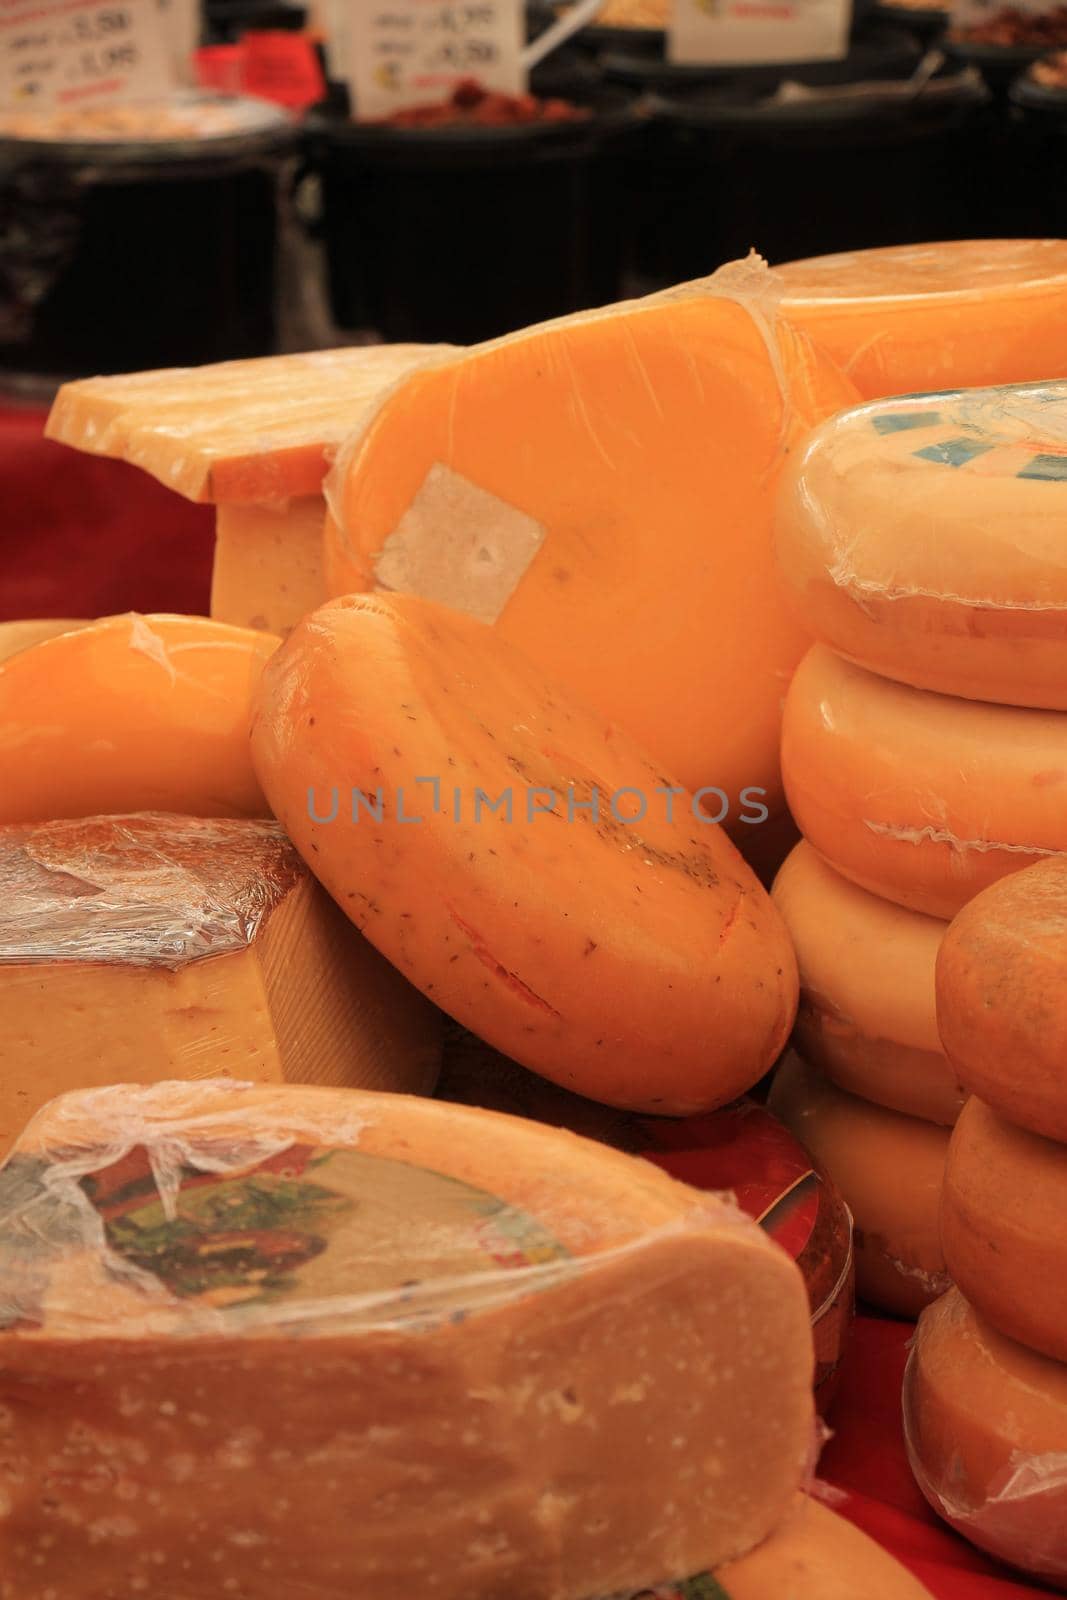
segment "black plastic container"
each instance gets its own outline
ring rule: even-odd
[[[275,252],[280,165],[296,141],[289,119],[261,102],[226,102],[239,124],[236,131],[204,137],[133,141],[0,138],[0,374],[58,379],[266,354],[275,346]]]
[[[1009,93],[1009,137],[1015,157],[1016,185],[1022,185],[1015,204],[1025,208],[1021,236],[1041,234],[1052,237],[1067,237],[1067,112],[1067,87],[1057,88],[1040,84],[1024,75],[1016,79]]]
[[[479,128],[460,125],[412,128],[313,117],[308,124],[310,166],[321,175],[323,227],[333,316],[343,328],[371,328],[389,340],[477,342],[531,323],[618,298],[626,251],[625,154],[645,126],[631,95],[615,90],[594,90],[574,94],[591,114],[578,120]]]

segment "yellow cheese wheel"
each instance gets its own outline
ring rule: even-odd
[[[1041,859],[1067,853],[1067,713],[990,705],[924,692],[875,675],[816,645],[798,668],[787,698],[783,728],[783,775],[792,812],[805,837],[837,870],[867,890],[934,917],[948,919],[986,886]]]
[[[0,624],[0,662],[31,646],[60,634],[72,631],[86,625],[85,621],[74,619],[34,619],[12,621]]]
[[[1067,1146],[1013,1126],[973,1096],[963,1111],[952,1138],[946,1167],[941,1216],[942,1241],[949,1272],[962,1291],[998,1330],[1055,1359],[1067,1362]]]
[[[774,499],[782,467],[811,426],[855,399],[855,391],[805,338],[769,314],[766,284],[756,269],[736,266],[702,284],[525,330],[409,374],[382,402],[367,426],[347,443],[331,475],[324,561],[328,595],[385,588],[438,600],[490,622],[576,697],[628,733],[691,790],[708,786],[711,814],[744,835],[759,806],[781,809],[778,751],[782,694],[807,639],[786,609],[769,553]]]
[[[790,318],[816,338],[852,377],[864,398],[1067,377],[1067,240],[960,240],[888,247],[801,260],[777,268],[785,289],[784,307]]]
[[[1061,529],[1067,510],[1067,383],[1058,385],[982,390],[881,402],[844,412],[820,428],[785,473],[776,528],[777,557],[802,621],[820,641],[860,664],[894,679],[947,694],[1020,706],[1067,709],[1067,574]]]
[[[280,642],[270,634],[228,626],[203,617],[129,614],[104,619],[37,644],[0,663],[0,822],[21,822],[142,810],[162,810],[208,816],[264,816],[269,810],[253,774],[248,746],[251,697],[265,662]]]
[[[171,1593],[262,1600],[307,1595],[393,1600],[430,1590],[442,1600],[525,1594],[575,1599],[637,1590],[667,1573],[707,1571],[754,1548],[788,1513],[808,1468],[814,1429],[808,1297],[796,1265],[732,1204],[686,1187],[641,1161],[537,1123],[407,1095],[210,1082],[102,1089],[62,1097],[37,1117],[0,1173],[0,1249],[5,1267],[0,1366],[4,1411],[4,1580],[22,1600],[43,1600],[49,1589],[80,1598],[159,1592],[161,1573],[179,1574]]]
[[[939,1234],[939,1206],[950,1131],[927,1121],[899,1114],[845,1093],[793,1053],[779,1067],[769,1098],[769,1107],[797,1136],[839,1189],[854,1217],[858,1294],[876,1307],[905,1316],[914,1316],[949,1286]]]
[[[965,1087],[1013,1122],[1036,1133],[1067,1142],[1067,860],[1056,858],[1019,872],[984,891],[959,914],[950,927],[937,957],[937,1016],[944,1047]]]
[[[664,1589],[661,1600],[931,1600],[928,1590],[868,1535],[811,1497],[799,1497],[795,1509],[765,1542],[747,1556],[715,1572],[718,1588],[703,1592],[696,1583],[690,1592],[684,1586]],[[649,1600],[661,1599],[654,1591]]]
[[[1067,1579],[1067,1367],[999,1335],[955,1289],[921,1316],[905,1379],[904,1416],[909,1458],[917,1481],[933,1509],[979,1548],[1062,1588]]]
[[[941,1047],[937,1025],[934,984],[935,960],[947,924],[870,894],[833,871],[807,842],[800,842],[779,871],[771,894],[792,936],[797,955],[801,989],[794,1035],[800,1053],[847,1091],[895,1110],[947,1125],[955,1122],[965,1094]]]

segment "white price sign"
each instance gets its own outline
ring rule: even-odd
[[[157,97],[174,87],[174,62],[167,28],[160,18],[157,0],[11,0],[0,0],[0,106],[22,110],[67,108],[86,103],[100,103]]]
[[[440,102],[464,79],[475,79],[486,88],[512,94],[525,92],[527,75],[523,59],[524,15],[522,0],[355,0],[355,12],[350,14],[348,48],[355,111],[361,118],[386,116],[399,109]]]
[[[750,65],[843,59],[847,53],[852,14],[852,0],[675,0],[668,40],[668,58],[675,63]]]

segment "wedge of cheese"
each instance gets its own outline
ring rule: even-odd
[[[34,619],[12,621],[0,624],[0,662],[35,644],[63,633],[73,631],[85,625],[84,620],[68,619]]]
[[[1003,880],[972,901],[950,925],[937,959],[937,1020],[946,1052],[965,1087],[1012,1122],[1041,1135],[1067,1142],[1067,860],[1052,859]]]
[[[535,1600],[578,1600],[646,1588],[667,1573],[706,1571],[753,1548],[782,1521],[809,1466],[813,1438],[812,1353],[806,1292],[794,1263],[736,1209],[617,1152],[539,1125],[410,1096],[212,1083],[102,1089],[62,1098],[37,1117],[0,1173],[0,1244],[7,1266],[0,1315],[0,1413],[7,1471],[2,1511],[5,1599],[45,1600],[77,1574],[79,1600],[136,1600],[144,1592],[266,1600],[298,1594],[392,1600],[430,1588],[444,1600],[508,1594]]]
[[[0,828],[0,1156],[43,1103],[68,1090],[112,1083],[226,1077],[428,1092],[436,1080],[441,1045],[439,1015],[358,933],[307,871],[276,822],[211,819],[144,813]]]
[[[853,389],[824,356],[775,313],[774,285],[760,263],[735,263],[708,280],[646,299],[534,327],[408,374],[345,445],[329,478],[325,563],[328,594],[381,590],[422,595],[489,622],[578,698],[631,735],[691,790],[707,786],[710,814],[744,833],[757,805],[779,810],[778,746],[782,695],[806,639],[785,608],[769,554],[773,505],[780,471],[809,428],[856,397]]]
[[[790,808],[806,839],[833,867],[861,887],[917,911],[946,920],[991,883],[1046,858],[1067,855],[1067,713],[991,705],[925,692],[878,677],[819,645],[806,656],[791,685],[784,714],[782,764]]]
[[[896,246],[795,261],[776,268],[785,288],[784,309],[797,326],[809,332],[847,371],[865,398],[1062,377],[1067,373],[1067,240],[995,239]]]
[[[948,1129],[927,1121],[893,1112],[844,1092],[792,1052],[779,1067],[769,1096],[768,1106],[800,1140],[838,1188],[854,1216],[857,1294],[881,1309],[912,1318],[949,1286],[939,1232],[939,1211],[949,1137]]]
[[[264,664],[280,641],[274,636],[191,616],[145,616],[133,613],[104,619],[38,643],[0,663],[0,822],[21,822],[150,809],[214,816],[265,816],[269,810],[253,774],[248,749],[251,698]]]
[[[966,1095],[941,1046],[937,1024],[934,984],[935,961],[947,924],[867,893],[828,867],[809,844],[802,842],[794,849],[775,880],[772,897],[789,930],[797,952],[801,989],[794,1039],[801,1054],[845,1090],[897,1111],[945,1124],[954,1123]]]
[[[729,840],[686,791],[618,730],[546,681],[543,671],[485,623],[414,596],[355,595],[320,608],[290,635],[262,683],[252,733],[253,760],[271,807],[313,871],[373,944],[440,1007],[503,1053],[569,1089],[629,1109],[684,1115],[725,1104],[759,1080],[787,1039],[796,1006],[796,966],[788,935],[769,898]]]
[[[714,1573],[719,1589],[681,1588],[664,1590],[664,1600],[932,1600],[927,1589],[869,1536],[813,1498],[802,1495],[788,1518],[756,1551]],[[659,1600],[655,1589],[648,1600]]]
[[[776,531],[776,553],[799,617],[818,639],[859,664],[897,680],[969,699],[1067,710],[1067,575],[1061,529],[1067,510],[1067,383],[916,396],[846,411],[818,429],[784,474]]]
[[[917,1483],[934,1510],[976,1546],[1062,1589],[1067,1581],[1067,1368],[1000,1335],[954,1290],[922,1315],[912,1349],[904,1387],[904,1419],[909,1458]]]

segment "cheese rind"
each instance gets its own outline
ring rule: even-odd
[[[1066,710],[1067,578],[1059,529],[1067,510],[1067,383],[907,397],[844,412],[819,428],[784,474],[776,527],[776,554],[799,617],[817,639],[866,668],[915,686],[976,700]]]
[[[966,1096],[942,1049],[937,1026],[934,985],[935,960],[947,923],[905,909],[859,888],[828,867],[808,843],[800,842],[780,869],[771,894],[797,949],[801,991],[794,1036],[800,1053],[846,1091],[898,1111],[948,1125],[954,1122]]]
[[[1067,1368],[998,1334],[955,1289],[922,1314],[913,1346],[904,1385],[904,1420],[909,1459],[919,1487],[936,1512],[976,1546],[1061,1588],[1067,1581]]]
[[[209,1084],[110,1089],[62,1099],[38,1117],[1,1174],[0,1238],[20,1251],[0,1355],[4,1455],[18,1466],[4,1505],[6,1562],[0,1596],[39,1600],[77,1569],[80,1600],[131,1600],[168,1573],[179,1574],[183,1600],[230,1591],[258,1600],[294,1593],[390,1600],[431,1583],[444,1600],[504,1592],[532,1600],[583,1600],[717,1565],[759,1542],[781,1519],[804,1476],[811,1443],[811,1348],[804,1288],[795,1267],[741,1214],[633,1160],[557,1131],[413,1097]],[[78,1441],[78,1470],[54,1477],[53,1454]],[[100,1473],[128,1485],[126,1494],[100,1500]]]
[[[1067,1142],[1067,1019],[1063,999],[1067,968],[1067,862],[1051,859],[1003,880],[972,901],[954,920],[939,951],[937,963],[937,1019],[944,1048],[966,1088],[1011,1121],[1035,1133]]]
[[[788,693],[783,724],[782,764],[790,808],[807,841],[839,872],[869,891],[927,915],[948,919],[987,885],[1047,857],[1067,854],[1067,713],[984,704],[921,691],[874,675],[818,645],[802,661]]]
[[[963,1293],[999,1331],[1059,1361],[1067,1360],[1067,1147],[1016,1127],[972,1096],[963,1111],[949,1147],[941,1209],[941,1235],[948,1269]]]

